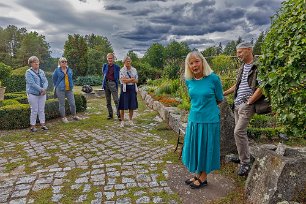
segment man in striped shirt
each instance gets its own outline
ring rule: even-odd
[[[229,94],[234,93],[234,106],[235,124],[234,135],[240,161],[240,167],[238,171],[238,176],[247,176],[250,169],[250,157],[248,140],[247,133],[247,127],[251,119],[255,112],[254,106],[254,102],[258,100],[262,95],[261,89],[257,87],[258,83],[257,78],[257,67],[254,63],[253,48],[253,44],[246,42],[242,42],[236,46],[237,56],[243,64],[240,68],[236,84],[234,85],[223,93],[225,96]]]

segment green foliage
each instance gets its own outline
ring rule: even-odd
[[[24,128],[29,127],[30,108],[29,104],[22,104],[18,103],[17,98],[11,99],[2,101],[0,105],[0,129],[11,129]],[[60,117],[58,109],[58,99],[49,98],[46,102],[45,110],[46,120],[48,120]],[[85,111],[87,107],[87,103],[86,99],[83,95],[79,94],[74,94],[76,107],[77,112]],[[26,97],[25,94],[9,94],[11,95],[6,94],[6,97],[16,97],[21,96]],[[70,111],[68,102],[66,99],[65,103],[66,113],[70,115]]]
[[[11,72],[12,72],[12,68],[10,66],[3,64],[5,63],[0,62],[0,88],[2,85],[2,81],[10,76]]]
[[[258,38],[253,48],[253,54],[255,55],[259,55],[263,54],[261,52],[261,47],[264,40],[265,34],[264,36],[264,32],[261,32],[261,33]]]
[[[166,46],[164,52],[165,62],[166,64],[175,65],[180,65],[182,61],[184,61],[187,54],[191,51],[186,42],[182,42],[172,41]]]
[[[80,86],[86,85],[95,86],[102,85],[102,75],[96,76],[98,75],[90,75],[86,76],[81,76],[77,77],[77,78],[74,84]]]
[[[24,28],[20,28],[20,29],[13,25],[9,25],[7,28],[3,29],[0,26],[0,60],[6,64],[11,66],[11,67],[15,68],[27,65],[27,61],[29,57],[35,55],[40,59],[40,66],[45,69],[50,63],[51,58],[50,57],[49,44],[45,40],[45,36],[41,35],[34,31],[34,32],[27,33],[27,30]]]
[[[240,64],[236,59],[226,55],[219,55],[211,59],[211,67],[214,71],[216,73],[219,75],[224,75],[224,76],[236,78],[237,70]]]
[[[264,40],[262,47],[262,55],[259,68],[260,77],[263,81],[262,87],[265,87],[265,91],[270,94],[273,109],[277,115],[278,120],[284,125],[287,132],[287,134],[302,137],[306,135],[306,131],[305,127],[306,121],[306,104],[305,100],[306,96],[305,88],[306,69],[305,65],[306,53],[306,40],[305,36],[306,30],[306,16],[305,12],[306,6],[304,0],[289,0],[284,2],[282,7],[278,13],[273,18],[271,27]]]
[[[20,66],[24,66],[28,65],[28,58],[34,55],[38,57],[40,61],[40,66],[43,67],[46,62],[49,61],[50,56],[49,45],[45,40],[45,36],[41,35],[40,35],[36,32],[32,32],[25,34],[21,42],[21,45],[16,54],[17,61]]]
[[[277,126],[277,123],[275,115],[268,115],[270,114],[263,115],[255,114],[252,118],[250,122],[250,126],[254,128],[259,128],[270,127],[272,128]]]
[[[281,129],[279,128],[257,128],[249,127],[247,130],[249,138],[250,137],[256,139],[265,138],[269,139],[278,138],[278,136],[281,131]]]
[[[144,84],[147,80],[152,79],[157,79],[161,77],[162,71],[163,70],[159,70],[161,69],[151,67],[148,63],[142,62],[138,62],[140,63],[133,63],[132,66],[136,68],[138,73],[138,84]]]
[[[29,67],[25,66],[26,67],[23,67],[13,70],[10,77],[3,80],[3,83],[6,87],[6,92],[16,92],[25,91],[26,89],[25,73],[26,71]],[[48,72],[45,72],[48,82],[48,89],[46,90],[53,90],[53,84],[52,77],[52,73]]]
[[[165,56],[164,55],[165,49],[162,44],[157,43],[153,43],[146,52],[143,59],[144,59],[145,63],[146,62],[152,67],[156,68],[163,69],[164,65]]]
[[[14,99],[9,99],[7,100],[1,100],[0,103],[0,107],[11,105],[16,105],[21,104],[19,102]]]
[[[155,91],[155,94],[158,96],[162,95],[167,94],[174,96],[176,95],[179,87],[179,81],[178,79],[176,80],[164,80],[158,87]]]
[[[178,64],[169,64],[167,65],[166,65],[164,69],[162,74],[163,78],[170,79],[176,79],[180,78],[180,72],[179,74],[180,68]]]
[[[87,46],[86,39],[82,36],[78,34],[73,34],[75,35],[68,35],[68,39],[65,43],[64,48],[64,55],[67,59],[69,64],[67,65],[73,69],[74,73],[74,79],[78,76],[85,76],[87,73],[88,52],[88,48]]]

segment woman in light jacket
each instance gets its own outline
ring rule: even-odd
[[[36,132],[37,130],[36,126],[37,114],[38,116],[42,130],[48,130],[48,129],[45,124],[45,108],[46,96],[46,92],[48,85],[48,81],[43,70],[39,69],[39,60],[36,56],[32,56],[28,59],[28,63],[30,67],[26,72],[25,74],[26,82],[26,91],[31,110],[30,118],[31,132]]]
[[[129,110],[129,121],[130,125],[134,125],[134,124],[132,120],[133,116],[133,111],[137,109],[138,108],[137,93],[137,87],[138,77],[137,70],[133,67],[131,65],[131,59],[128,55],[123,59],[124,67],[120,69],[120,74],[121,90],[118,108],[120,111],[121,122],[120,127],[124,127],[124,110]]]
[[[67,118],[66,119],[65,106],[65,98],[67,98],[70,108],[70,110],[74,120],[80,120],[80,119],[76,114],[76,108],[73,90],[74,85],[73,84],[73,74],[72,69],[68,67],[67,63],[67,59],[63,57],[61,57],[58,61],[58,66],[55,70],[52,77],[55,90],[59,103],[59,110],[62,120],[65,124],[69,122]]]

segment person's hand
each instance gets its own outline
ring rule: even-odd
[[[46,94],[46,90],[44,88],[40,93],[40,95],[45,95]]]

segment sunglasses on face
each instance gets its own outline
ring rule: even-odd
[[[61,61],[61,63],[67,63],[67,61]]]

